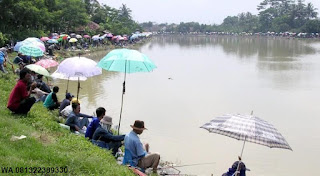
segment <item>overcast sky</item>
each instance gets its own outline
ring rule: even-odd
[[[170,23],[191,22],[191,21],[208,24],[220,24],[226,16],[233,16],[238,14],[242,12],[250,12],[254,14],[258,13],[257,8],[256,10],[258,4],[264,0],[97,0],[101,3],[118,9],[122,4],[126,4],[128,8],[132,9],[132,15],[133,19],[139,22],[146,22],[150,21],[159,23],[163,23],[165,22]],[[317,12],[320,13],[320,0],[307,0],[304,2],[311,2],[314,6],[314,7],[318,8]]]

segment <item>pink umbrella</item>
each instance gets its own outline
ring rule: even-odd
[[[47,37],[41,37],[40,40],[42,41],[46,41],[50,39]]]
[[[89,35],[85,35],[82,37],[87,38],[91,38]]]
[[[111,38],[114,36],[110,33],[108,33],[106,37]]]
[[[42,59],[34,64],[39,65],[45,68],[55,67],[56,66],[60,64],[56,61],[51,59]]]

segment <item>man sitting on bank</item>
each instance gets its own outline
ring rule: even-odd
[[[27,85],[31,78],[30,70],[26,68],[25,68],[20,71],[20,79],[12,90],[8,101],[7,108],[11,110],[12,112],[20,114],[27,114],[30,110],[33,105],[36,101],[35,97],[30,97],[31,91],[35,88],[35,84],[31,85],[29,89],[27,88],[28,86]]]
[[[135,125],[130,125],[133,129],[130,133],[126,134],[124,142],[125,146],[125,150],[124,163],[122,164],[127,164],[126,157],[127,153],[125,152],[129,151],[131,156],[132,162],[131,164],[135,167],[137,166],[143,169],[146,169],[152,167],[154,173],[157,173],[157,169],[160,159],[160,155],[155,153],[151,154],[147,153],[149,152],[149,145],[147,144],[145,145],[145,149],[144,149],[142,144],[138,136],[138,135],[142,134],[145,129],[146,129],[144,126],[144,122],[139,120],[136,120],[134,124]]]
[[[73,110],[69,115],[65,123],[65,125],[71,126],[70,127],[70,131],[72,132],[76,132],[76,131],[82,134],[85,134],[86,128],[87,123],[88,125],[88,118],[92,118],[92,116],[90,116],[83,114],[80,113],[80,104],[76,103],[72,103],[72,108]],[[85,117],[81,119],[80,118],[80,117]]]
[[[93,117],[93,118],[92,122],[88,125],[88,127],[86,131],[85,137],[89,139],[90,140],[92,139],[93,135],[96,130],[100,125],[100,120],[104,117],[106,112],[105,108],[101,107],[100,107],[96,109],[96,113],[97,117]]]
[[[120,142],[124,140],[125,135],[117,135],[119,136],[113,135],[113,134],[111,130],[112,122],[112,118],[108,116],[104,116],[102,120],[100,121],[100,125],[95,131],[92,138],[92,142],[100,147],[112,150],[112,153],[115,157],[116,152],[117,152],[119,147],[121,147],[122,143]]]

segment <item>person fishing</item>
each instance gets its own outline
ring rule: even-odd
[[[246,170],[250,170],[248,169],[247,169],[245,164],[241,161],[241,157],[239,155],[238,159],[240,160],[234,162],[231,167],[232,168],[229,168],[228,172],[227,172],[221,175],[224,176],[246,176]]]

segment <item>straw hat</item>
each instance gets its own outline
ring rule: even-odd
[[[134,125],[130,125],[133,129],[140,130],[144,130],[148,129],[144,127],[144,121],[136,120],[134,123]]]

